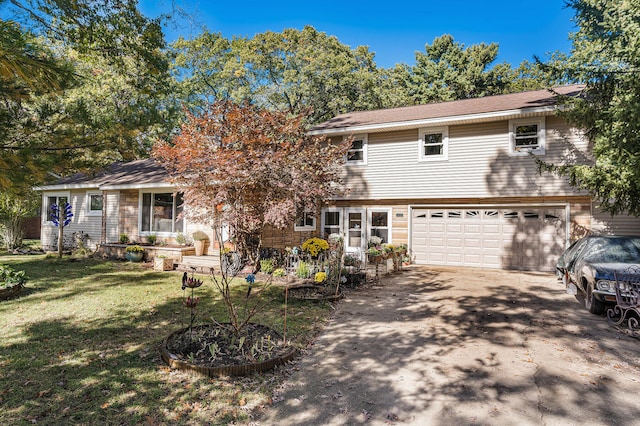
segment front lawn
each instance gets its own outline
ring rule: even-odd
[[[154,272],[139,264],[88,259],[57,259],[38,256],[0,256],[0,262],[19,270],[25,270],[30,278],[22,295],[0,304],[0,424],[214,424],[247,421],[252,408],[268,403],[272,390],[284,377],[283,366],[272,372],[242,378],[214,379],[171,370],[161,361],[157,348],[165,336],[187,324],[188,314],[182,304],[181,273]],[[331,313],[330,305],[290,301],[287,314],[287,335],[299,346],[307,345]],[[195,291],[200,300],[198,313],[201,323],[214,316],[219,322],[225,320],[221,302],[208,277],[203,277],[206,283]],[[283,326],[284,299],[279,288],[271,288],[277,297],[263,317],[256,319],[282,332]],[[238,293],[246,293],[246,284],[238,280]]]

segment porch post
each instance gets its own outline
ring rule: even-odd
[[[101,245],[106,243],[107,227],[107,191],[103,189],[102,194],[102,205],[103,203],[102,210],[101,230],[101,234],[100,243]]]

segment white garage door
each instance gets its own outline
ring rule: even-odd
[[[412,208],[411,239],[411,249],[416,263],[431,265],[471,266],[493,268],[554,271],[556,259],[564,250],[566,238],[565,211],[563,207],[547,208],[534,207],[530,208],[451,208]]]

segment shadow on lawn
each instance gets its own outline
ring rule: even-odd
[[[14,423],[18,421],[51,424],[137,424],[145,421],[166,419],[163,409],[171,410],[178,402],[193,399],[192,390],[179,386],[171,387],[168,382],[168,372],[158,354],[158,344],[170,331],[181,326],[166,320],[172,317],[177,305],[173,301],[141,312],[133,318],[130,311],[116,311],[107,319],[80,321],[74,317],[67,317],[33,323],[22,332],[23,339],[16,343],[0,348],[0,360],[3,372],[3,379],[0,387],[3,409],[0,419]]]
[[[492,273],[479,270],[467,280],[459,282],[454,275],[424,268],[417,268],[392,277],[380,288],[357,294],[341,306],[321,345],[314,366],[301,367],[301,387],[292,386],[283,396],[284,400],[274,407],[275,413],[267,413],[267,421],[284,422],[301,421],[303,415],[308,424],[334,424],[372,421],[380,423],[396,418],[407,422],[434,409],[431,424],[471,424],[485,422],[519,424],[534,424],[567,419],[623,424],[638,415],[638,410],[620,398],[627,392],[633,393],[634,384],[623,380],[616,382],[606,376],[610,368],[619,368],[621,373],[630,372],[640,379],[637,341],[623,338],[600,317],[593,316],[579,307],[560,287],[541,285],[541,276],[556,281],[551,275],[513,273],[514,282],[509,284],[492,282]],[[487,289],[478,291],[477,283],[488,279]]]

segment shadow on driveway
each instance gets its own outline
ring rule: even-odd
[[[390,424],[449,425],[497,424],[501,425],[550,424],[637,424],[640,414],[636,397],[640,384],[640,342],[617,331],[602,317],[590,315],[574,297],[566,294],[563,287],[552,274],[466,268],[413,267],[386,277],[377,285],[352,291],[338,307],[334,317],[308,353],[301,358],[292,377],[274,396],[274,404],[258,415],[257,425],[305,425]]]

